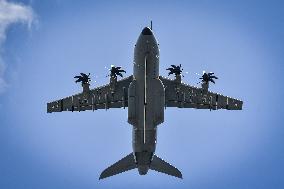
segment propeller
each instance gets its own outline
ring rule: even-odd
[[[201,79],[203,81],[201,82],[208,83],[209,81],[215,84],[215,81],[212,79],[218,79],[218,77],[214,76],[214,73],[212,72],[207,73],[204,71],[203,70],[203,75],[198,79]]]
[[[169,70],[168,76],[172,74],[178,75],[182,75],[181,74],[183,70],[181,67],[181,64],[177,66],[175,65],[171,65],[171,67],[166,69],[167,70]]]
[[[120,68],[122,67],[116,67],[113,65],[112,64],[110,71],[110,75],[108,76],[113,77],[117,77],[118,76],[123,77],[122,73],[126,73],[126,71],[122,69]]]
[[[81,82],[82,84],[86,84],[90,82],[91,80],[89,76],[90,76],[90,72],[88,75],[84,73],[80,73],[80,75],[78,76],[73,77],[78,80],[75,81],[76,83]]]

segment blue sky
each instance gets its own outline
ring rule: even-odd
[[[90,1],[44,0],[8,1],[0,0],[0,7],[0,85],[0,188],[10,189],[57,188],[124,188],[128,187],[145,188],[192,188],[196,189],[217,188],[270,188],[279,189],[284,187],[283,173],[284,163],[283,94],[282,74],[284,70],[284,4],[280,1],[122,1]],[[154,33],[160,45],[160,75],[167,75],[166,68],[171,64],[182,64],[187,73],[182,81],[195,85],[198,81],[197,73],[202,73],[203,70],[214,71],[219,78],[216,85],[211,85],[210,90],[244,100],[243,111],[214,111],[187,109],[167,109],[165,113],[165,122],[159,127],[156,154],[177,167],[182,171],[184,179],[180,180],[169,176],[151,171],[145,176],[141,176],[134,170],[101,181],[97,178],[105,168],[131,152],[131,127],[127,122],[127,110],[115,110],[73,113],[69,112],[46,114],[47,102],[77,93],[82,88],[75,84],[73,76],[81,72],[90,72],[93,78],[92,87],[107,83],[108,67],[113,64],[122,66],[129,76],[132,72],[133,47],[142,29],[149,24],[152,19]]]

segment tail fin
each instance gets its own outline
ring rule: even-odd
[[[102,172],[99,178],[99,179],[103,179],[120,173],[133,169],[137,167],[135,162],[133,153],[130,153],[130,154],[123,158],[106,169]]]
[[[182,179],[182,173],[176,168],[162,159],[155,155],[154,155],[153,159],[150,165],[150,169],[163,173],[180,178]]]

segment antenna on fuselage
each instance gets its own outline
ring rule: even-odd
[[[152,30],[152,21],[151,19],[150,29]]]

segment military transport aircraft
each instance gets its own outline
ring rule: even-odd
[[[159,75],[159,48],[151,27],[145,27],[142,31],[138,39],[134,50],[133,75],[118,81],[118,76],[122,77],[125,72],[121,67],[112,66],[110,73],[110,82],[103,86],[92,89],[89,88],[90,84],[90,74],[81,73],[81,76],[75,76],[77,82],[81,82],[83,90],[83,92],[55,101],[47,103],[47,112],[80,111],[116,108],[128,108],[128,123],[133,125],[133,133],[132,138],[133,152],[112,165],[103,171],[100,176],[100,180],[132,169],[137,168],[140,175],[146,175],[149,169],[164,173],[175,177],[182,178],[181,172],[176,168],[162,159],[155,155],[157,131],[157,126],[164,122],[164,111],[166,107],[190,108],[216,110],[218,109],[237,110],[241,110],[243,101],[209,91],[209,82],[215,83],[214,79],[219,79],[211,72],[205,73],[198,79],[201,79],[201,87],[195,87],[181,82],[182,70],[181,65],[171,65],[169,69],[169,74],[175,74],[175,79],[173,80]]]

